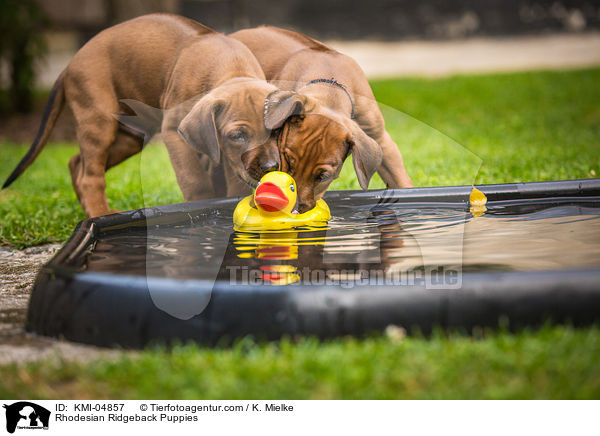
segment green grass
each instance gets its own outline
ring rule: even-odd
[[[600,69],[563,72],[534,72],[477,76],[459,76],[441,79],[406,79],[373,81],[372,87],[377,100],[382,104],[388,130],[402,151],[407,168],[416,186],[434,186],[464,184],[504,183],[596,177],[600,172]],[[360,189],[349,164],[334,187]],[[384,187],[380,181],[375,180],[371,187]]]
[[[600,398],[600,331],[597,327],[585,330],[547,327],[538,332],[514,334],[498,333],[481,340],[456,335],[448,338],[438,334],[431,339],[409,338],[399,341],[378,337],[362,340],[348,338],[327,342],[305,339],[295,342],[285,340],[268,344],[255,344],[246,339],[229,349],[204,349],[193,346],[176,347],[171,350],[148,350],[137,356],[123,356],[114,360],[102,360],[84,365],[72,362],[43,362],[28,365],[25,369],[15,365],[0,367],[0,398],[20,398],[195,399],[199,398],[212,399],[369,399],[508,398]]]
[[[48,146],[28,170],[7,189],[0,191],[0,244],[15,246],[20,248],[50,242],[63,242],[73,230],[77,222],[86,217],[72,188],[68,164],[69,158],[79,152],[74,144],[59,143]],[[164,144],[151,144],[142,153],[132,157],[120,165],[107,172],[107,194],[111,208],[119,210],[128,210],[142,207],[179,202],[183,201]],[[0,178],[6,178],[26,150],[26,146],[4,143],[0,143]]]
[[[407,338],[399,343],[383,336],[362,339],[343,339],[321,343],[311,339],[254,345],[247,340],[230,349],[204,349],[192,346],[176,347],[170,350],[148,350],[138,355],[83,364],[47,361],[22,367],[13,365],[0,367],[0,395],[6,398],[322,398],[600,398],[600,328],[547,327],[540,331],[515,334],[486,332],[485,338],[437,335],[430,339]],[[377,99],[381,102],[389,130],[403,152],[407,167],[416,186],[496,183],[593,177],[600,172],[600,69],[563,72],[546,72],[454,77],[442,79],[403,79],[372,82]],[[73,143],[48,146],[33,165],[12,187],[0,193],[0,244],[23,247],[51,241],[63,242],[83,215],[71,188],[66,162],[77,150]],[[164,147],[155,145],[109,172],[107,181],[110,206],[120,210],[182,201]],[[25,152],[26,145],[0,144],[0,178],[6,177]],[[358,189],[349,159],[340,178],[334,182],[333,189]],[[381,179],[375,178],[370,187],[382,187]]]

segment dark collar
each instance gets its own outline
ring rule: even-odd
[[[352,98],[345,86],[333,79],[317,78],[319,79],[314,79],[308,82],[303,86],[307,86],[316,83],[326,83],[331,84],[338,87],[343,90],[348,97],[350,101],[351,105],[351,119],[355,119],[354,107],[354,103]]]

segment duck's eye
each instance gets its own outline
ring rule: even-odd
[[[290,183],[289,188],[291,192],[295,192],[295,188],[293,184],[291,184]]]

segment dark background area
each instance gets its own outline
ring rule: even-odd
[[[145,13],[165,11],[181,14],[197,20],[219,31],[228,31],[265,24],[269,24],[294,29],[322,39],[349,39],[394,40],[410,38],[427,39],[458,38],[477,35],[492,36],[523,34],[538,34],[552,32],[577,32],[600,28],[600,2],[591,0],[373,0],[366,1],[346,0],[290,0],[280,1],[256,0],[38,0],[55,24],[62,28],[74,28],[90,35],[107,26]]]

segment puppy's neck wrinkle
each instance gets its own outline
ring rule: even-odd
[[[318,78],[309,81],[303,86],[305,87],[314,84],[321,83],[325,83],[333,85],[339,88],[344,91],[350,102],[351,106],[351,119],[355,119],[355,114],[354,103],[352,98],[350,94],[344,85],[334,79]]]

